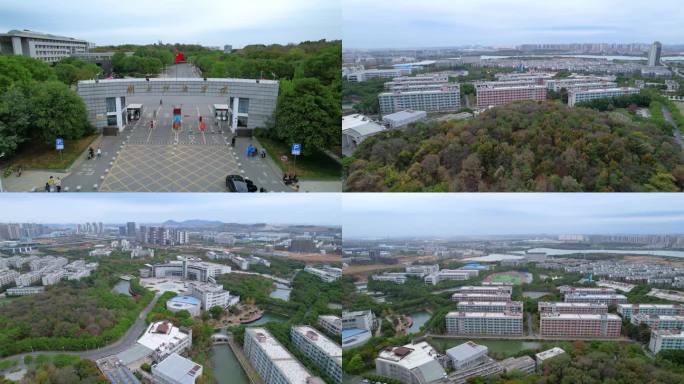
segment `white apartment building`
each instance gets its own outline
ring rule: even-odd
[[[57,270],[50,272],[47,273],[42,276],[42,285],[44,286],[53,285],[57,283],[67,276],[67,271],[62,269],[58,270]]]
[[[371,310],[364,311],[342,312],[342,329],[354,329],[373,330],[375,327],[375,316]]]
[[[596,314],[603,314],[608,313],[608,306],[604,303],[594,303],[572,302],[538,302],[538,313],[573,313]]]
[[[614,305],[623,304],[628,302],[626,296],[619,294],[567,294],[563,297],[565,302],[576,303],[597,303],[609,305]]]
[[[479,294],[505,294],[511,296],[513,288],[511,285],[484,285],[482,286],[462,286],[457,288],[456,292],[460,293]]]
[[[451,348],[445,351],[447,356],[451,359],[453,368],[457,371],[469,368],[477,365],[482,361],[483,357],[487,356],[488,350],[486,346],[477,344],[471,341],[467,342]]]
[[[443,269],[425,277],[424,280],[426,284],[436,285],[440,283],[438,282],[445,281],[453,280],[462,281],[467,280],[478,275],[479,271],[475,269]]]
[[[179,353],[192,346],[192,330],[189,328],[180,328],[173,326],[173,324],[166,320],[150,324],[142,336],[138,339],[137,344],[147,348],[153,361],[158,362],[170,355],[174,353]]]
[[[15,281],[16,278],[20,276],[20,273],[16,271],[12,270],[3,270],[5,271],[0,271],[0,287],[7,285]]]
[[[457,84],[444,84],[440,89],[433,90],[413,91],[404,92],[396,91],[380,93],[378,96],[380,111],[382,116],[405,110],[417,110],[429,112],[441,112],[456,111],[461,108],[460,99],[460,86]]]
[[[411,276],[423,277],[424,276],[439,271],[439,265],[436,264],[432,265],[414,265],[406,266],[405,270],[405,274]]]
[[[264,328],[247,328],[245,332],[243,349],[246,356],[256,371],[265,383],[270,384],[312,384],[316,383],[323,384],[322,380],[313,376],[303,365]]]
[[[36,294],[44,292],[45,287],[41,286],[28,286],[24,287],[16,287],[7,289],[5,292],[7,296],[23,296]]]
[[[375,360],[376,371],[379,375],[395,379],[405,384],[419,384],[430,383],[442,379],[446,377],[446,372],[438,360],[440,357],[436,350],[426,342],[420,342],[416,344],[408,344],[403,346],[386,348],[380,352]]]
[[[340,317],[332,315],[318,315],[318,321],[319,325],[331,334],[336,335],[341,335],[342,329],[342,320]]]
[[[351,82],[362,82],[377,78],[390,79],[394,78],[399,77],[406,74],[410,74],[411,70],[395,69],[369,69],[365,70],[362,70],[347,74],[347,80]]]
[[[448,75],[444,74],[424,74],[426,75],[410,76],[403,76],[394,78],[390,81],[384,83],[385,90],[390,91],[400,89],[409,86],[426,86],[447,84],[449,81]]]
[[[38,282],[41,281],[41,271],[32,271],[27,273],[22,274],[15,278],[15,283],[17,287],[26,287]]]
[[[684,330],[684,316],[664,315],[660,315],[641,313],[631,316],[630,322],[635,325],[639,325],[644,322],[652,330],[671,329]]]
[[[305,266],[304,271],[314,275],[321,279],[322,281],[327,282],[334,282],[342,276],[342,270],[343,269],[329,266],[325,266],[321,267]]]
[[[656,330],[651,332],[651,338],[649,342],[649,348],[655,355],[662,350],[680,350],[684,349],[684,330]]]
[[[495,312],[449,312],[446,316],[446,333],[469,335],[523,335],[523,319],[521,311],[517,313]]]
[[[623,87],[619,88],[614,88],[597,89],[579,90],[570,90],[568,94],[568,106],[573,107],[576,103],[598,99],[607,98],[611,98],[640,93],[639,89],[630,87]]]
[[[342,380],[342,350],[340,346],[310,326],[302,325],[304,326],[295,326],[291,328],[291,339],[296,348],[298,349],[308,358],[337,383],[341,384]]]
[[[88,48],[88,42],[84,40],[25,30],[11,30],[8,32],[0,35],[0,53],[5,54],[23,55],[49,63],[54,63],[73,54],[86,53]]]
[[[382,281],[386,281],[395,283],[400,284],[404,284],[408,278],[406,273],[400,272],[384,272],[386,273],[371,275],[371,280]]]
[[[629,320],[632,316],[637,314],[658,315],[684,316],[684,305],[680,304],[617,304],[617,313],[624,318]]]
[[[554,358],[561,355],[565,353],[564,349],[557,347],[555,347],[548,350],[540,352],[535,355],[536,365],[538,370],[541,370],[542,364],[550,359]]]

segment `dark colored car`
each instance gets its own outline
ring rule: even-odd
[[[239,175],[228,175],[226,178],[226,186],[229,192],[256,192],[258,189],[256,185],[250,180],[246,179]]]

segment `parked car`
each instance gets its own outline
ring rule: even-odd
[[[243,177],[239,175],[228,175],[226,178],[226,187],[229,192],[256,192],[258,189],[256,185],[249,179]]]

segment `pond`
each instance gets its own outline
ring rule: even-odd
[[[545,253],[550,256],[562,255],[585,254],[613,254],[636,255],[658,256],[667,257],[677,257],[684,258],[684,251],[658,250],[641,250],[637,249],[629,250],[591,249],[567,250],[569,249],[539,248],[533,248],[526,252]]]
[[[214,345],[211,350],[210,357],[216,384],[249,384],[249,380],[231,349],[228,345]]]
[[[285,301],[289,301],[290,296],[292,289],[289,287],[283,284],[279,283],[275,283],[276,289],[268,295],[272,298],[280,299]]]
[[[490,353],[498,353],[507,356],[507,357],[512,356],[523,350],[533,350],[542,348],[542,343],[535,341],[509,340],[483,339],[444,339],[434,338],[429,342],[438,349],[443,351],[466,342],[466,341],[470,340],[478,344],[484,345],[488,347]]]
[[[287,317],[282,315],[273,313],[265,312],[261,318],[250,323],[245,324],[250,327],[255,326],[259,326],[267,323],[272,321],[277,322],[283,322],[287,321]]]
[[[130,285],[130,281],[121,280],[113,287],[113,291],[117,292],[118,293],[123,294],[127,296],[131,296],[130,291],[129,293]]]
[[[408,314],[410,315],[413,321],[412,326],[409,328],[408,333],[416,333],[420,331],[420,327],[424,324],[430,319],[431,315],[428,311],[419,311]]]

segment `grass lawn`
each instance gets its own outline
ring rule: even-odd
[[[519,276],[503,275],[497,275],[492,278],[492,281],[497,282],[503,282],[512,283],[516,285],[520,285],[521,283],[521,279]]]
[[[317,153],[310,155],[297,157],[296,166],[296,173],[300,178],[313,179],[333,179],[338,180],[341,176],[341,165],[322,153]],[[290,146],[278,141],[263,137],[258,137],[258,141],[264,146],[267,152],[283,171],[288,170],[288,164],[283,163],[279,158],[286,154],[289,160],[288,163],[292,162],[293,157],[290,153]]]
[[[673,102],[677,107],[684,116],[684,102],[680,102],[674,101]]]
[[[41,142],[27,142],[22,144],[17,153],[2,167],[9,166],[17,166],[21,165],[24,169],[43,169],[60,170],[69,168],[73,163],[100,134],[94,134],[78,140],[65,140],[63,155],[63,159],[60,159],[60,154],[55,148],[54,143],[48,145]]]

